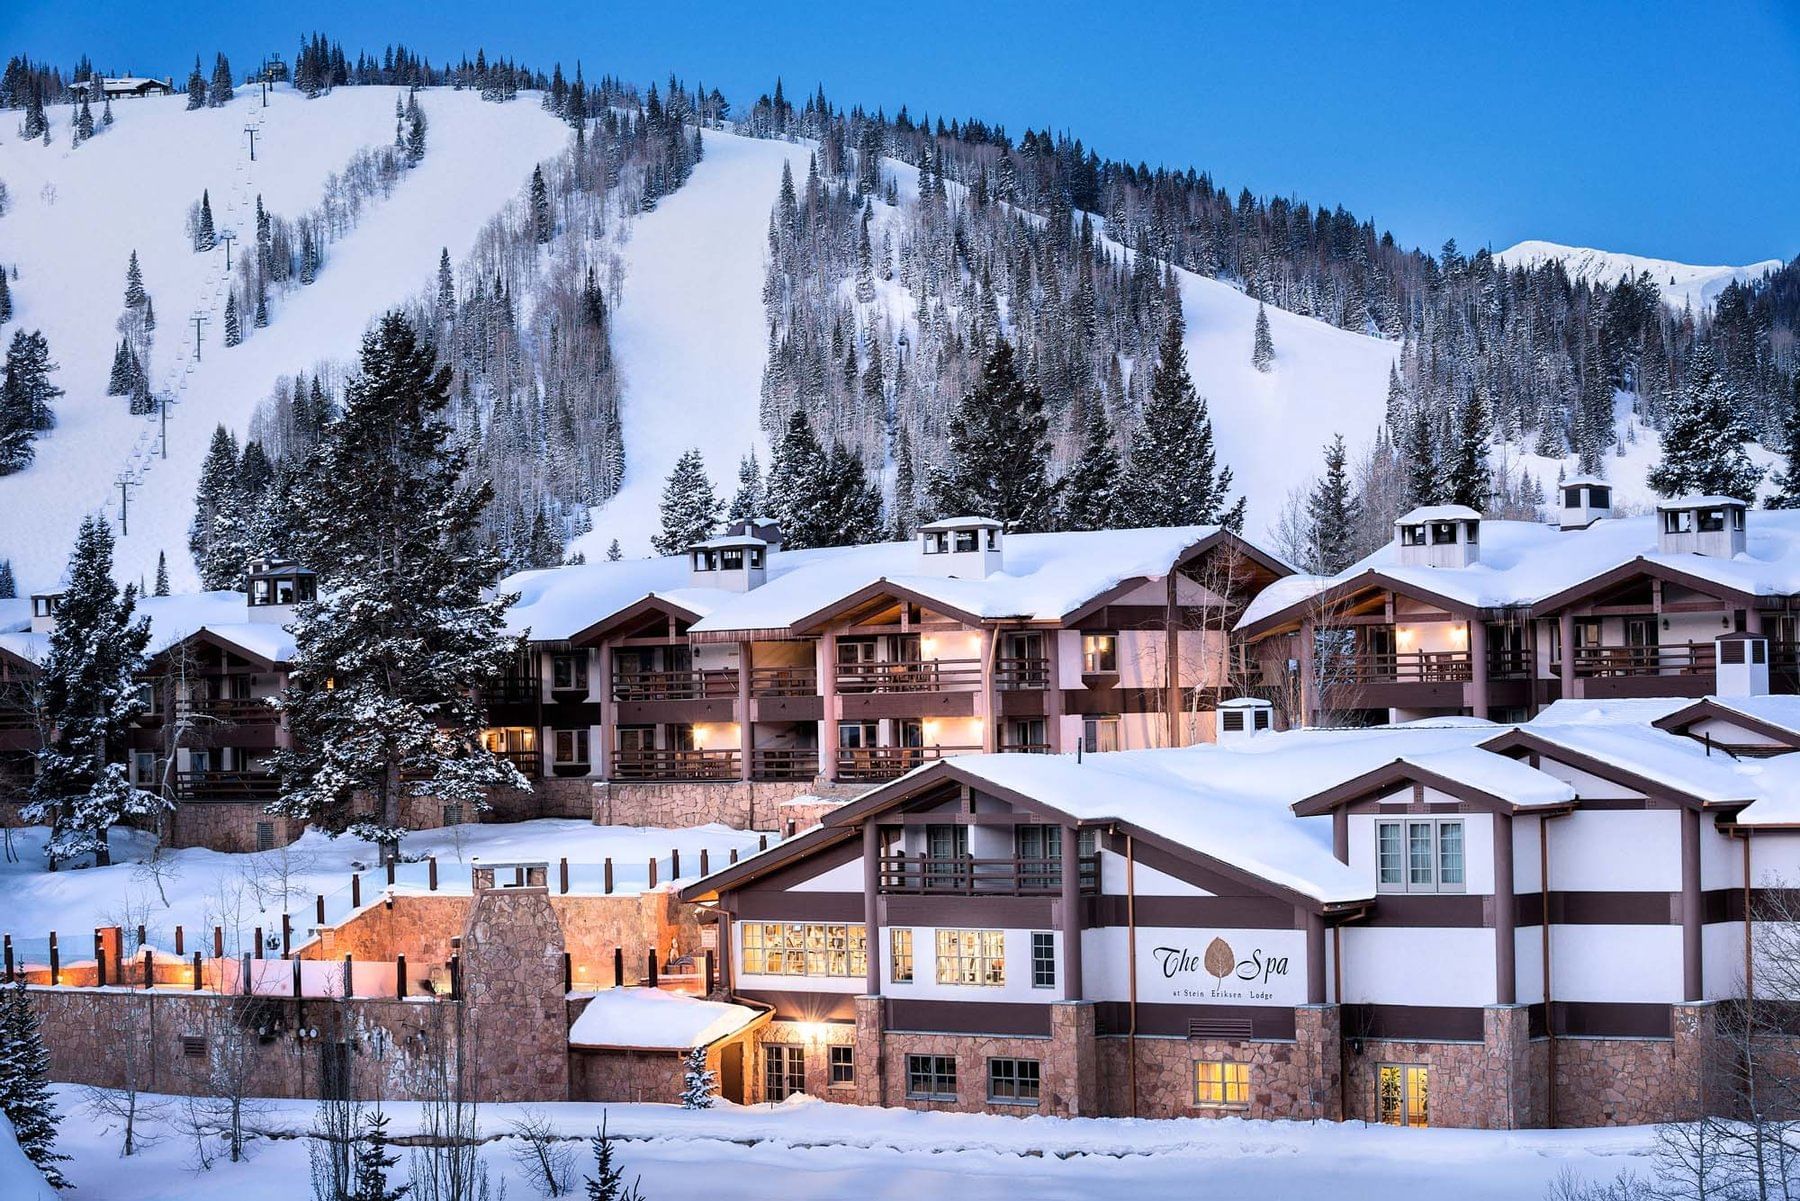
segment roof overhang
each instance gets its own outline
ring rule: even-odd
[[[645,616],[659,614],[691,624],[701,619],[701,615],[651,592],[633,603],[615,611],[570,636],[566,641],[577,646],[588,645]]]
[[[1795,749],[1800,749],[1800,732],[1767,721],[1720,704],[1708,696],[1650,723],[1655,727],[1671,733],[1686,734],[1690,727],[1704,720],[1716,720],[1741,727],[1749,731]]]
[[[1554,812],[1574,807],[1575,802],[1559,805],[1539,805],[1521,806],[1505,797],[1452,778],[1401,758],[1396,758],[1356,777],[1293,803],[1292,810],[1297,817],[1317,816],[1330,813],[1341,807],[1391,792],[1397,786],[1416,784],[1434,789],[1485,812],[1511,814],[1521,812]]]
[[[1479,745],[1480,749],[1516,756],[1521,753],[1549,757],[1613,783],[1640,793],[1648,799],[1683,808],[1696,809],[1735,809],[1751,803],[1754,797],[1724,799],[1708,798],[1620,766],[1612,762],[1564,745],[1533,731],[1515,727]]]
[[[1581,602],[1635,578],[1646,577],[1681,584],[1724,601],[1751,607],[1759,601],[1759,596],[1656,561],[1640,556],[1536,602],[1530,606],[1534,616],[1547,616],[1555,611]]]
[[[1483,616],[1488,610],[1394,577],[1378,569],[1370,568],[1355,576],[1342,580],[1248,624],[1239,626],[1235,632],[1238,636],[1253,639],[1282,631],[1310,616],[1329,619],[1329,609],[1369,590],[1385,591],[1438,606],[1455,615],[1473,618]]]

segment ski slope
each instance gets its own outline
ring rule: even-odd
[[[681,453],[700,446],[718,490],[729,498],[740,457],[753,448],[766,468],[769,450],[759,424],[760,391],[768,338],[762,301],[769,215],[777,198],[784,161],[803,179],[810,149],[807,145],[747,138],[708,129],[703,136],[704,156],[682,188],[635,221],[622,253],[626,266],[623,298],[611,332],[623,387],[621,413],[626,465],[621,491],[594,512],[595,529],[572,547],[597,561],[615,536],[627,555],[649,554],[651,537],[658,528],[661,487]]]
[[[1600,284],[1614,284],[1622,277],[1648,271],[1661,290],[1665,303],[1677,310],[1689,308],[1697,314],[1709,306],[1731,282],[1749,282],[1784,265],[1781,259],[1771,259],[1742,266],[1699,266],[1643,256],[1570,246],[1530,239],[1493,255],[1510,266],[1533,266],[1551,259],[1561,259],[1570,277]]]
[[[265,109],[251,88],[222,109],[186,112],[182,96],[114,103],[115,126],[81,147],[69,148],[66,110],[53,114],[52,146],[0,141],[0,172],[15,202],[0,222],[0,262],[17,265],[14,320],[1,330],[42,328],[60,368],[54,379],[67,393],[57,405],[58,428],[39,440],[34,465],[0,481],[0,558],[11,558],[21,591],[55,587],[82,516],[103,511],[119,531],[120,476],[133,479],[117,560],[120,580],[148,579],[165,550],[176,590],[195,586],[185,540],[199,468],[215,423],[222,422],[243,436],[254,408],[278,378],[327,358],[350,360],[370,319],[428,284],[442,246],[459,260],[489,217],[518,196],[534,165],[563,146],[568,128],[528,97],[504,106],[482,102],[475,93],[437,90],[420,94],[431,127],[428,155],[387,198],[370,201],[357,228],[330,247],[316,284],[272,298],[270,327],[251,331],[241,347],[224,348],[225,250],[193,254],[183,225],[187,206],[208,190],[217,226],[253,241],[255,196],[272,212],[295,217],[318,202],[329,174],[341,170],[356,149],[392,140],[396,92],[383,88],[344,88],[312,101],[278,88]],[[159,321],[150,368],[152,387],[174,396],[164,459],[158,418],[131,417],[125,398],[105,396],[129,252],[136,248]],[[191,315],[205,314],[198,359]],[[247,126],[257,126],[257,160],[249,161]]]

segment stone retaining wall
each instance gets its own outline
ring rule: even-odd
[[[602,825],[692,827],[716,822],[738,829],[784,830],[790,821],[798,830],[817,823],[820,815],[866,791],[867,787],[813,782],[764,782],[742,781],[692,782],[638,782],[592,781],[592,821]]]

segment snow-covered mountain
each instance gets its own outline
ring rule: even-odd
[[[1665,302],[1677,310],[1690,306],[1696,313],[1711,304],[1730,283],[1751,281],[1784,265],[1780,259],[1770,259],[1742,266],[1699,266],[1639,255],[1568,246],[1540,240],[1526,240],[1493,255],[1510,266],[1532,266],[1551,259],[1561,259],[1572,277],[1609,284],[1647,270],[1660,288]]]

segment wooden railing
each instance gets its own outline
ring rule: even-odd
[[[1327,656],[1322,668],[1323,676],[1349,683],[1422,683],[1465,682],[1471,679],[1471,657],[1467,651],[1416,651]]]
[[[534,677],[509,677],[493,682],[482,690],[482,700],[486,705],[529,703],[534,703],[541,697],[541,681]]]
[[[615,670],[613,677],[613,700],[618,701],[646,701],[724,699],[735,697],[738,685],[738,672],[734,669],[694,670],[672,671]]]
[[[979,687],[982,677],[980,661],[972,659],[885,662],[838,664],[837,684],[839,692],[854,693],[883,692],[928,692],[949,689]]]
[[[752,750],[752,779],[767,781],[787,781],[812,779],[819,774],[819,751],[811,748],[769,748]]]
[[[219,722],[242,725],[262,725],[279,723],[280,715],[267,698],[251,697],[247,698],[191,697],[177,701],[177,711],[183,714]]]
[[[511,763],[523,775],[529,779],[535,779],[541,776],[543,768],[542,755],[538,750],[501,750],[491,752],[497,757]]]
[[[1030,742],[1004,742],[997,748],[1001,753],[1009,753],[1050,754],[1052,749],[1048,743]]]
[[[273,800],[279,793],[279,779],[272,774],[262,771],[230,771],[216,770],[177,772],[174,778],[174,787],[177,798],[196,800]]]
[[[1574,666],[1577,677],[1601,677],[1663,675],[1692,675],[1712,672],[1715,668],[1716,650],[1713,642],[1638,646],[1593,646],[1576,648]]]
[[[880,858],[880,892],[892,894],[995,895],[1015,896],[1056,894],[1062,890],[1061,860],[1056,858],[1031,859],[1015,858],[998,859],[913,857],[900,854]],[[1099,860],[1097,855],[1081,856],[1078,869],[1081,893],[1090,895],[1098,891]]]
[[[617,779],[666,780],[735,780],[740,778],[740,751],[733,749],[687,749],[617,750],[613,751],[612,774]]]
[[[1529,679],[1534,675],[1535,655],[1530,649],[1492,649],[1487,656],[1489,679]]]
[[[1002,657],[996,662],[995,687],[1001,690],[1041,690],[1050,686],[1049,661],[1041,657],[1019,658]]]
[[[751,672],[751,693],[757,697],[783,697],[812,696],[817,694],[817,672],[812,666],[776,666],[772,667],[752,667]]]
[[[976,746],[932,746],[916,747],[840,748],[837,753],[838,778],[848,781],[885,780],[895,778],[924,763],[959,754],[978,752],[981,748]]]

